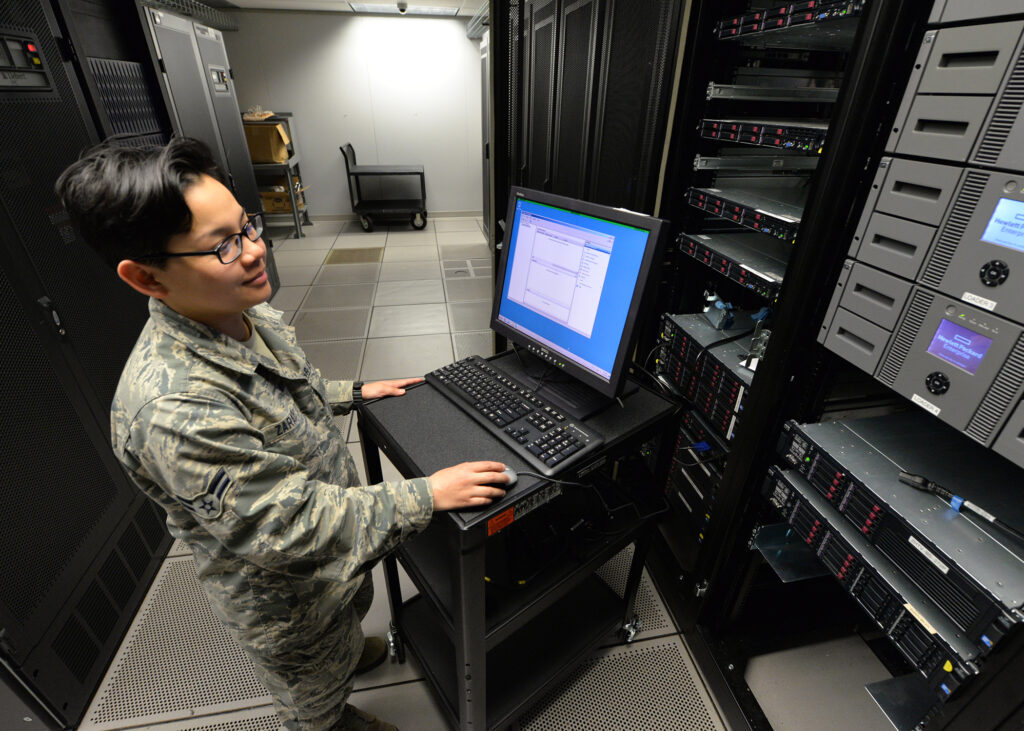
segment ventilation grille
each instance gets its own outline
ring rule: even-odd
[[[192,558],[176,558],[166,560],[89,709],[81,729],[122,728],[125,720],[134,719],[136,723],[177,720],[269,703],[270,697],[256,676],[251,662],[214,614],[198,581]]]
[[[923,283],[938,288],[954,256],[966,228],[990,177],[988,173],[969,172],[949,216],[936,245],[935,250],[929,260],[921,279]]]
[[[0,573],[4,578],[3,603],[9,615],[24,625],[39,621],[38,612],[51,613],[62,603],[51,595],[62,581],[76,583],[80,577],[67,575],[67,566],[96,536],[95,527],[114,507],[118,497],[112,480],[96,453],[96,448],[70,405],[65,392],[4,271],[0,270],[0,320],[6,356],[0,362],[0,378],[5,396],[0,400],[0,418],[4,447],[0,454],[0,500],[5,508],[0,516]],[[74,465],[74,485],[68,481],[68,465]]]
[[[144,0],[143,4],[158,9],[167,11],[197,20],[206,25],[224,31],[238,31],[237,22],[230,16],[195,0]]]
[[[530,187],[546,189],[549,172],[551,140],[551,113],[554,91],[553,62],[555,35],[555,24],[553,19],[539,20],[541,12],[537,12],[532,37],[530,87],[531,98],[530,121],[527,140],[528,168],[527,173]]]
[[[111,127],[117,135],[141,135],[159,132],[161,127],[157,112],[158,107],[146,78],[142,65],[134,62],[96,58],[88,58],[88,64],[94,79]]]
[[[641,621],[641,631],[636,637],[643,638],[669,633],[675,633],[676,630],[645,568],[638,588],[634,607],[634,611]],[[597,576],[621,597],[624,595],[634,548],[631,544],[597,571]]]
[[[170,138],[168,134],[164,132],[141,136],[120,137],[114,136],[106,139],[105,141],[120,147],[142,148],[149,147],[163,147],[169,142]]]
[[[906,537],[884,527],[880,530],[876,543],[877,548],[890,559],[896,567],[922,589],[927,595],[933,599],[938,607],[963,629],[971,627],[978,618],[979,611],[968,594],[957,585],[957,577],[954,573],[943,574],[918,551],[910,545]]]
[[[1009,357],[1002,367],[997,377],[983,399],[981,404],[965,429],[965,432],[982,443],[987,445],[1000,421],[1008,413],[1011,403],[1017,399],[1024,379],[1024,334],[1018,340]]]
[[[582,728],[580,719],[600,720],[597,727],[609,729],[643,729],[647,731],[717,731],[724,728],[681,640],[674,638],[668,640],[652,640],[642,643],[613,649],[584,663],[520,719],[520,731],[559,731]]]
[[[877,377],[881,381],[889,385],[893,385],[901,369],[906,357],[934,299],[934,295],[922,289],[916,289],[912,298],[906,314],[897,328],[897,334],[886,356],[882,367]]]
[[[590,84],[593,61],[596,3],[590,2],[566,10],[563,15],[563,28],[561,48],[561,70],[555,145],[555,164],[552,171],[552,192],[573,197],[582,197],[584,178],[583,163],[587,147],[590,116]]]
[[[91,669],[99,654],[99,647],[89,637],[84,627],[73,615],[66,622],[53,644],[53,650],[72,674],[80,683],[84,683]]]
[[[1018,59],[1004,92],[985,132],[975,157],[976,162],[996,164],[1024,102],[1024,53]]]

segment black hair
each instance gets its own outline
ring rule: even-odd
[[[55,190],[82,238],[113,268],[123,259],[139,260],[160,266],[164,260],[153,257],[164,252],[171,237],[189,231],[192,225],[192,214],[184,198],[185,191],[205,174],[223,182],[223,177],[205,144],[193,138],[174,138],[166,147],[132,148],[103,144],[87,150],[79,160],[67,168],[56,181]]]

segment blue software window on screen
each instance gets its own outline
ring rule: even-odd
[[[649,234],[645,230],[531,201],[519,199],[516,206],[498,315],[500,321],[534,339],[605,380],[610,379],[615,357],[625,334],[623,330],[635,289]]]

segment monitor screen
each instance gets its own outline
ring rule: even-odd
[[[502,254],[502,281],[495,298],[491,328],[609,397],[620,391],[623,369],[637,314],[664,222],[644,215],[529,190],[513,188],[507,220],[511,222]]]

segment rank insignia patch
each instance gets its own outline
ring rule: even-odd
[[[214,476],[205,492],[190,501],[178,498],[178,501],[187,509],[205,519],[215,519],[221,515],[223,507],[222,499],[226,490],[230,485],[230,478],[222,467]]]

